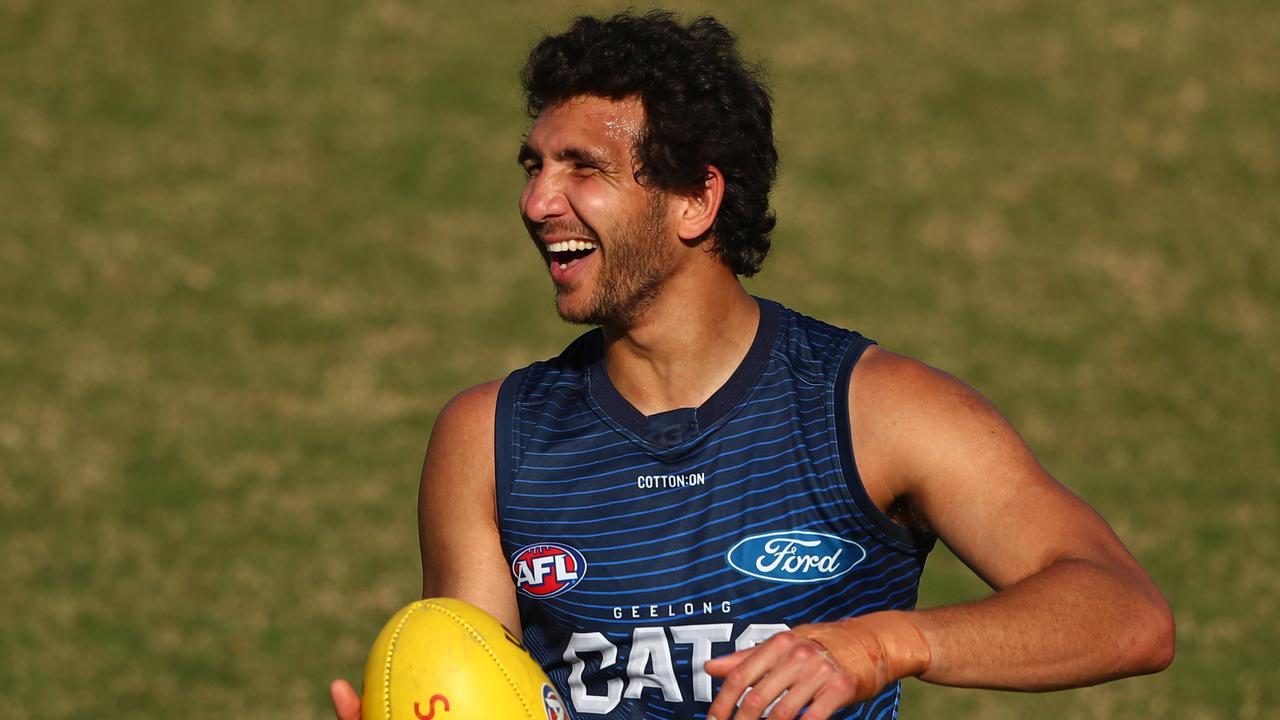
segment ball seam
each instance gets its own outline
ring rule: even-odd
[[[531,707],[527,704],[524,696],[519,687],[480,632],[474,626],[461,616],[444,607],[423,600],[425,608],[441,612],[462,626],[485,651],[500,671],[524,709],[526,718],[534,718]]]
[[[385,712],[385,720],[391,720],[391,687],[392,663],[398,641],[402,632],[410,617],[424,605],[424,601],[416,601],[401,618],[390,638],[384,664],[384,676],[382,686],[384,698],[383,705]]]

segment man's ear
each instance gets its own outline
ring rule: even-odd
[[[716,217],[724,194],[725,185],[723,174],[715,166],[707,165],[704,185],[698,190],[687,195],[677,223],[678,235],[682,241],[693,243],[702,239],[709,233]]]

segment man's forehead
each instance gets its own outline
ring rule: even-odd
[[[530,145],[541,142],[589,142],[631,148],[640,136],[644,123],[644,108],[639,98],[630,97],[617,100],[591,95],[575,96],[543,109],[533,124],[529,134]]]

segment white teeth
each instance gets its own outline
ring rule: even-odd
[[[594,249],[598,246],[594,242],[587,240],[568,240],[549,243],[547,246],[547,251],[552,252],[568,252]]]

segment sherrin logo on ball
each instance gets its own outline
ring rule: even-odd
[[[362,696],[362,718],[366,720],[567,720],[564,705],[542,669],[497,619],[469,603],[453,598],[431,598],[409,604],[393,615],[378,635],[366,663]]]
[[[586,564],[584,556],[577,549],[558,543],[539,543],[526,546],[516,551],[513,556],[511,570],[518,590],[526,595],[543,599],[556,596],[569,590],[585,576]]]

